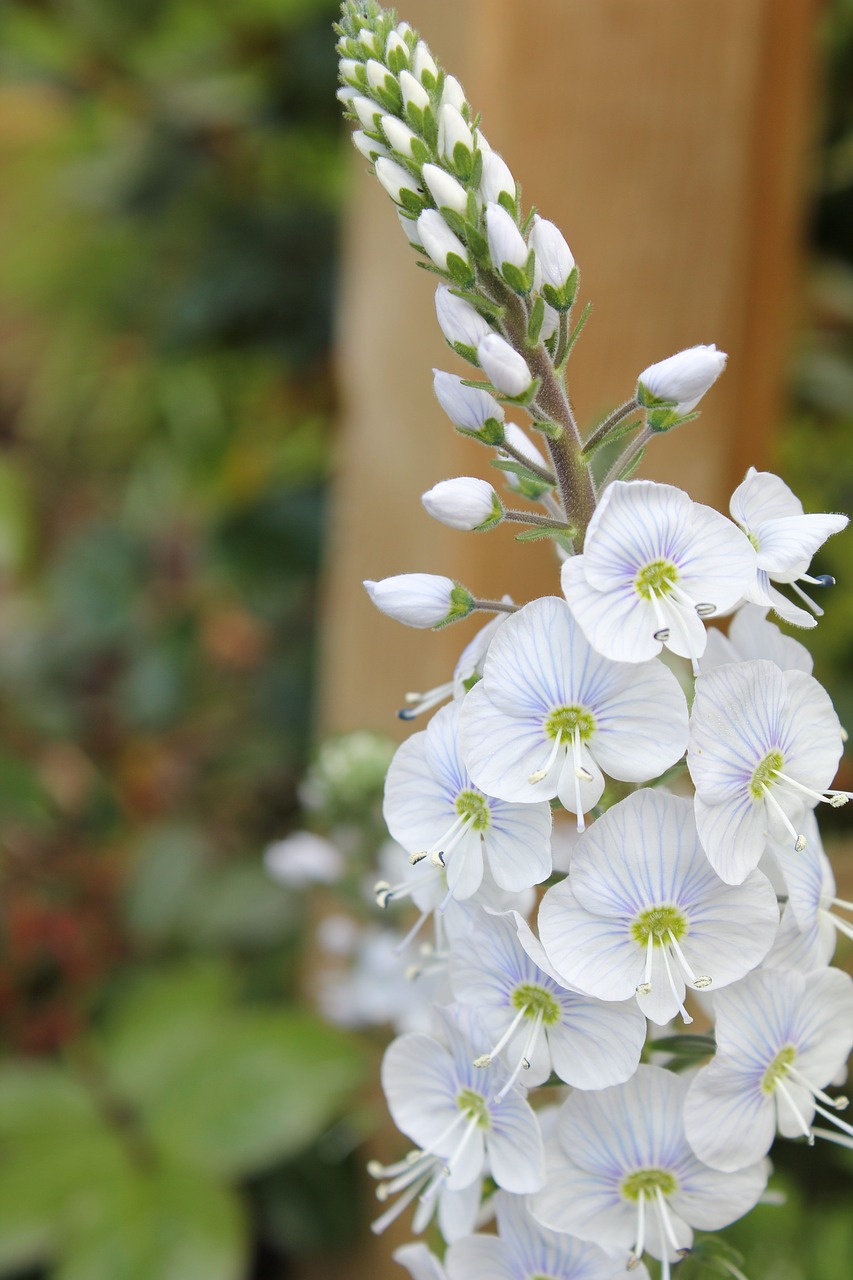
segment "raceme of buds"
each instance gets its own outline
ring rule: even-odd
[[[473,605],[473,599],[465,589],[451,579],[440,575],[414,573],[397,575],[378,581],[366,580],[363,584],[376,608],[395,620],[415,628],[438,628],[469,613]]]
[[[531,388],[532,376],[524,359],[506,340],[496,333],[489,333],[480,340],[477,349],[478,359],[481,367],[497,390],[511,397],[520,397]]]
[[[728,356],[713,345],[696,345],[681,351],[647,368],[639,375],[637,397],[641,403],[653,408],[660,402],[675,405],[679,415],[691,412],[722,372]]]
[[[422,495],[422,502],[429,515],[451,528],[469,531],[480,530],[491,527],[502,518],[503,507],[493,487],[485,481],[475,477],[460,477],[439,482]]]

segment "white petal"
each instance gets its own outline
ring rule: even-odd
[[[559,1167],[549,1167],[546,1187],[529,1200],[531,1214],[544,1226],[556,1232],[568,1232],[581,1239],[596,1242],[607,1240],[610,1246],[631,1249],[636,1229],[636,1211],[621,1197],[611,1176],[593,1173],[574,1167],[566,1161]]]
[[[689,1087],[684,1112],[685,1130],[688,1140],[699,1159],[716,1169],[731,1171],[743,1168],[760,1159],[769,1150],[775,1134],[776,1118],[773,1096],[763,1092],[753,1073],[745,1072],[720,1056],[699,1071]]]
[[[630,1078],[636,1070],[646,1037],[646,1021],[635,1001],[606,1003],[595,1001],[568,992],[559,999],[563,1012],[562,1020],[546,1029],[554,1070],[565,1082],[578,1089],[598,1089],[621,1083]]]
[[[500,1187],[516,1194],[527,1194],[538,1190],[543,1184],[545,1175],[543,1142],[537,1119],[531,1108],[519,1095],[512,1093],[492,1109],[492,1126],[486,1133],[486,1143],[492,1176]]]
[[[758,541],[757,558],[759,566],[767,571],[772,579],[790,581],[804,573],[814,555],[828,538],[846,527],[849,519],[845,516],[822,514],[812,514],[766,520],[753,530]]]
[[[693,517],[688,541],[676,561],[679,571],[679,582],[697,603],[714,603],[718,613],[725,613],[743,597],[755,576],[756,568],[755,552],[746,536],[730,521],[712,508],[697,503],[693,505]]]
[[[695,798],[695,816],[700,839],[712,866],[721,879],[730,884],[740,884],[758,865],[768,837],[766,806],[747,797],[739,797],[714,804],[707,803],[697,794]]]
[[[494,801],[490,807],[490,824],[483,837],[484,850],[496,883],[502,888],[512,892],[517,892],[544,881],[551,873],[550,835],[552,821],[550,806],[546,803],[522,805]]]
[[[482,1196],[482,1179],[475,1179],[468,1187],[457,1190],[446,1188],[439,1193],[438,1206],[438,1221],[441,1232],[446,1241],[451,1242],[474,1231]]]
[[[408,1270],[412,1280],[447,1280],[447,1275],[440,1261],[424,1243],[412,1243],[399,1247],[392,1255],[393,1259]]]
[[[762,1160],[735,1173],[721,1173],[695,1160],[682,1174],[679,1190],[668,1198],[673,1210],[698,1230],[717,1230],[738,1219],[753,1208],[765,1190],[770,1162]]]
[[[670,559],[674,550],[689,541],[694,505],[686,493],[674,486],[641,480],[614,483],[607,488],[589,524],[584,545],[585,577],[590,584],[600,590],[609,590],[629,584],[644,565],[659,559]]]
[[[772,661],[783,670],[801,670],[811,675],[814,659],[808,649],[792,638],[783,634],[777,626],[766,619],[766,608],[747,603],[736,611],[729,629],[729,640],[737,656],[726,661],[741,661],[764,658]]]
[[[479,1280],[519,1280],[516,1274],[510,1266],[502,1242],[493,1236],[478,1235],[455,1241],[448,1250],[445,1261],[449,1280],[471,1280],[475,1277]]]
[[[734,520],[750,529],[768,519],[803,515],[802,503],[778,475],[768,472],[759,472],[750,466],[745,477],[732,496],[730,504],[730,510]]]
[[[545,766],[554,743],[542,728],[542,718],[527,721],[508,715],[492,703],[484,678],[475,686],[462,702],[460,721],[464,756],[470,774],[476,785],[489,795],[505,800],[530,803],[545,800],[556,795],[557,775],[556,767],[544,780],[534,784],[529,782],[530,775]]]
[[[381,1074],[382,1084],[391,1114],[397,1127],[419,1146],[426,1147],[441,1135],[458,1113],[456,1101],[457,1085],[450,1056],[444,1048],[430,1037],[415,1033],[402,1036],[392,1042],[384,1055]],[[450,1155],[450,1145],[438,1154]],[[447,1144],[453,1144],[452,1134]]]
[[[625,781],[640,782],[656,777],[678,761],[686,749],[688,730],[688,715],[685,697],[675,675],[658,660],[647,664],[632,665],[630,678],[611,679],[605,695],[589,695],[596,712],[596,731],[590,742],[591,753],[610,777]]]
[[[653,637],[660,627],[650,602],[641,599],[630,583],[603,591],[591,585],[585,575],[586,556],[576,556],[564,562],[561,572],[561,585],[574,616],[594,649],[611,660],[623,662],[644,662],[657,656],[664,645]]]
[[[605,1000],[626,1000],[634,993],[642,978],[644,954],[633,938],[624,920],[590,915],[574,898],[567,880],[546,891],[539,912],[539,933],[550,963],[564,982],[583,992]]]

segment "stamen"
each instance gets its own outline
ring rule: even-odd
[[[428,910],[422,912],[416,921],[406,934],[402,940],[393,947],[393,954],[400,955],[410,944],[415,938],[429,916],[432,913]]]
[[[826,587],[836,585],[836,580],[832,575],[826,574],[816,576],[812,576],[807,574],[801,574],[799,580],[807,582],[812,585]]]
[[[818,618],[824,616],[824,610],[805,592],[799,586],[796,581],[792,581],[790,585],[793,589],[809,607]]]
[[[638,1197],[638,1208],[636,1241],[627,1265],[629,1271],[635,1270],[640,1264],[644,1250],[645,1242],[645,1191],[640,1189]]]
[[[577,725],[573,731],[572,745],[574,764],[574,778],[577,822],[577,828],[579,835],[585,831],[585,825],[580,783],[583,775],[587,775],[590,782],[592,778],[581,764],[581,752],[580,731]]]
[[[813,1127],[812,1131],[814,1135],[849,1149],[853,1149],[853,1139],[837,1132],[817,1127]]]
[[[837,1115],[821,1106],[819,1103],[815,1102],[815,1111],[835,1125],[846,1134],[853,1136],[853,1126],[846,1122],[840,1119]]]
[[[396,901],[401,901],[409,897],[419,888],[440,878],[440,871],[430,871],[425,874],[415,878],[392,885],[386,880],[377,881],[373,890],[377,904],[383,909],[387,908],[392,898]]]
[[[711,602],[697,602],[681,587],[677,584],[673,583],[670,588],[671,594],[685,603],[690,607],[695,610],[698,616],[703,617],[709,616],[717,612],[717,606]]]
[[[790,1063],[787,1067],[787,1073],[798,1083],[809,1090],[815,1099],[819,1099],[834,1110],[842,1111],[846,1109],[850,1101],[845,1097],[833,1098],[820,1089],[812,1085],[810,1081]]]
[[[680,1246],[671,1223],[665,1198],[660,1187],[654,1187],[656,1203],[664,1237],[680,1258],[690,1253],[690,1249]]]
[[[794,848],[796,852],[803,852],[807,844],[805,836],[801,833],[797,833],[791,821],[766,783],[761,783],[761,788],[765,795],[765,797],[772,805],[781,819],[786,828],[794,838]]]
[[[853,911],[853,902],[852,902],[835,897],[828,899],[832,904],[848,910]]]
[[[780,779],[786,784],[801,792],[817,802],[827,803],[836,808],[841,807],[847,803],[850,797],[850,793],[838,789],[819,792],[801,783],[778,769],[775,772],[775,777]]]
[[[494,1099],[495,1104],[501,1102],[516,1082],[523,1069],[529,1069],[531,1060],[543,1021],[544,1013],[540,1010],[536,1015],[529,1035],[522,1054],[511,1075]]]
[[[454,691],[454,685],[452,681],[432,688],[424,693],[408,692],[404,695],[404,700],[407,706],[397,712],[398,717],[405,721],[409,721],[438,705],[452,695]]]
[[[648,586],[649,599],[652,604],[658,626],[658,629],[653,633],[653,637],[657,642],[665,643],[670,639],[670,629],[666,622],[660,603],[653,587]]]
[[[530,1006],[525,1003],[519,1010],[504,1033],[493,1048],[473,1061],[473,1066],[480,1068],[489,1065],[508,1043]]]
[[[686,975],[689,982],[698,989],[704,989],[708,987],[712,984],[712,978],[707,975],[696,976],[688,962],[672,930],[668,930],[668,937],[675,951],[677,957]]]
[[[825,912],[829,919],[838,932],[849,939],[853,940],[853,926],[847,921],[837,916],[832,912]]]
[[[552,748],[547,761],[543,768],[535,771],[528,776],[528,784],[535,785],[544,780],[550,773],[554,766],[561,743],[563,733],[563,729],[559,728]]]
[[[677,1001],[679,1009],[684,1023],[688,1025],[692,1023],[693,1019],[688,1013],[683,1002],[679,999],[670,964],[667,947],[663,944],[660,949],[662,954],[669,984],[673,995]]]
[[[807,1140],[810,1146],[814,1145],[814,1137],[808,1124],[799,1109],[790,1091],[780,1077],[776,1082],[776,1087],[785,1099],[788,1105],[795,1117],[801,1129],[803,1135]],[[777,1101],[777,1114],[778,1112],[778,1099]]]
[[[414,1183],[396,1202],[378,1218],[371,1223],[371,1231],[378,1235],[385,1231],[415,1199],[425,1184],[429,1175],[425,1174],[423,1179]]]
[[[469,1117],[467,1126],[460,1140],[450,1158],[445,1162],[444,1171],[445,1176],[450,1177],[452,1174],[454,1165],[456,1164],[464,1151],[480,1122],[480,1118],[478,1114],[474,1114]],[[465,1112],[460,1112],[463,1117],[468,1114]]]
[[[637,994],[642,995],[650,994],[652,987],[651,979],[652,969],[654,940],[654,936],[650,929],[647,937],[646,956],[643,981],[636,987]]]

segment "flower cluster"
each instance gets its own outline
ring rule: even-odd
[[[417,1280],[498,1277],[611,1280],[655,1257],[664,1278],[692,1245],[694,1231],[715,1231],[746,1213],[765,1192],[773,1137],[853,1139],[836,1086],[853,1043],[853,980],[830,965],[837,933],[853,935],[820,843],[813,810],[849,799],[833,785],[844,737],[829,697],[812,675],[809,654],[766,615],[813,627],[821,611],[799,584],[829,585],[809,567],[823,541],[848,523],[843,515],[808,515],[780,477],[751,469],[731,499],[731,519],[672,486],[630,478],[652,441],[690,419],[727,360],[713,345],[684,350],[640,372],[630,398],[584,436],[566,390],[566,367],[587,314],[573,321],[580,271],[555,224],[524,212],[511,170],[486,139],[464,92],[409,25],[369,0],[346,0],[338,29],[342,103],[359,126],[353,140],[394,203],[407,240],[437,280],[436,317],[450,348],[472,366],[471,377],[435,371],[435,398],[457,431],[483,444],[508,493],[477,477],[441,478],[422,495],[426,512],[451,528],[482,532],[505,520],[524,526],[519,539],[551,538],[561,565],[559,593],[525,604],[487,599],[447,576],[409,573],[364,585],[377,608],[410,627],[441,628],[477,612],[491,616],[439,688],[405,695],[405,720],[445,705],[398,749],[386,776],[384,813],[398,865],[374,889],[380,907],[411,898],[420,915],[395,950],[404,954],[420,933],[430,979],[419,1023],[391,1042],[381,1078],[393,1120],[415,1148],[390,1165],[371,1164],[384,1210],[377,1231],[412,1204],[417,1233],[436,1215],[449,1248],[442,1262],[420,1243],[395,1255]],[[715,1031],[684,1033],[697,1015]],[[810,611],[795,603],[774,584],[786,584]],[[730,616],[727,635],[708,620]],[[477,1233],[494,1216],[498,1235]]]

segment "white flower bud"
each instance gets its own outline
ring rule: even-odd
[[[399,80],[404,106],[412,105],[423,111],[430,105],[430,97],[419,81],[406,69],[400,72]]]
[[[681,351],[649,367],[640,374],[638,381],[638,392],[642,387],[658,399],[675,403],[680,414],[690,412],[714,383],[725,367],[727,356],[713,345],[696,345]]]
[[[355,130],[352,135],[352,141],[356,148],[368,161],[373,162],[380,157],[389,157],[389,153],[383,145],[372,138],[365,132],[361,130]]]
[[[501,156],[490,150],[486,151],[481,148],[483,169],[479,190],[482,197],[487,203],[498,203],[500,194],[505,194],[514,201],[516,197],[516,184],[513,176],[509,168]]]
[[[486,221],[489,251],[492,263],[499,272],[505,263],[509,263],[522,271],[527,265],[529,250],[512,216],[501,206],[494,202],[487,204]]]
[[[564,289],[575,264],[575,260],[564,237],[555,224],[536,215],[529,237],[529,247],[534,249],[536,256],[534,287],[540,288],[543,283],[549,284],[555,289]]]
[[[467,123],[457,108],[450,105],[443,105],[440,110],[438,121],[438,151],[451,165],[454,161],[454,154],[456,146],[461,143],[464,149],[472,156],[474,151],[474,141],[472,133]]]
[[[423,191],[409,172],[393,160],[381,157],[375,163],[375,169],[376,175],[381,184],[395,202],[399,204],[403,203],[401,198],[402,192],[407,191],[416,196],[423,196]]]
[[[483,153],[491,153],[493,150],[486,137],[479,128],[476,132],[476,143],[479,150]]]
[[[504,417],[503,408],[491,395],[484,390],[464,385],[461,377],[439,370],[434,370],[434,391],[440,404],[455,426],[470,431],[480,431],[489,419],[501,422]]]
[[[452,176],[438,166],[428,163],[423,166],[422,173],[424,181],[438,207],[451,209],[462,216],[467,212],[467,193],[464,187]]]
[[[438,627],[452,615],[454,606],[452,595],[457,589],[453,580],[444,576],[420,573],[396,575],[379,581],[366,580],[363,584],[375,606],[388,616],[409,626],[420,628]]]
[[[440,102],[439,109],[447,105],[455,107],[460,113],[467,102],[463,88],[455,76],[447,75],[445,79]]]
[[[399,208],[397,211],[400,224],[409,243],[419,249],[423,248],[421,239],[417,224],[417,219],[409,217]]]
[[[438,211],[429,209],[423,212],[418,219],[417,227],[420,241],[428,255],[435,265],[443,269],[447,269],[449,255],[456,255],[464,262],[469,262],[467,250],[457,236],[451,231]]]
[[[489,333],[480,340],[477,349],[478,359],[481,367],[494,386],[500,391],[509,396],[520,396],[530,388],[532,379],[527,363],[519,353],[498,333]]]
[[[376,133],[378,129],[378,122],[384,113],[383,109],[375,102],[364,95],[359,94],[352,97],[349,103],[350,108],[356,112],[360,121],[366,130]]]
[[[467,531],[472,531],[501,517],[503,509],[497,494],[491,484],[484,480],[472,477],[460,477],[440,482],[422,495],[422,503],[428,514],[449,527]]]
[[[375,35],[372,31],[366,28],[362,28],[359,32],[358,37],[359,42],[372,54],[377,54],[378,50]]]
[[[436,288],[435,305],[438,322],[444,336],[451,345],[458,343],[476,350],[480,339],[491,332],[491,327],[482,315],[472,306],[463,299],[455,295],[449,286],[442,283]]]
[[[263,859],[266,871],[275,880],[292,888],[303,888],[312,884],[333,884],[340,878],[344,870],[344,860],[339,850],[326,839],[307,831],[299,831],[270,845],[264,850]]]
[[[367,81],[373,90],[394,92],[395,78],[383,64],[374,59],[369,59],[366,64]]]
[[[413,74],[422,83],[425,72],[435,81],[438,76],[438,69],[427,45],[423,40],[419,40],[415,50],[412,66]]]
[[[396,116],[384,115],[381,120],[381,128],[390,145],[394,150],[408,158],[413,158],[413,143],[417,136],[407,125]]]
[[[363,63],[355,59],[345,58],[340,60],[339,69],[341,77],[351,85],[359,87],[363,84],[363,79],[360,73]]]
[[[520,454],[528,461],[542,468],[548,468],[548,463],[546,458],[518,425],[508,421],[504,426],[504,436],[507,443],[512,446],[515,451]],[[506,479],[510,488],[516,490],[520,489],[520,478],[512,473],[506,473]],[[509,455],[499,450],[497,456],[509,459]]]
[[[409,35],[411,35],[413,30],[411,26],[408,22],[403,21],[397,24],[396,31],[400,37],[404,38]]]
[[[386,42],[385,55],[386,62],[390,62],[392,54],[404,57],[406,64],[409,60],[409,52],[408,47],[400,32],[400,26],[397,29],[390,32]]]
[[[336,98],[348,109],[350,109],[354,100],[357,95],[354,89],[346,86],[342,86],[336,90]]]
[[[559,323],[559,313],[557,309],[546,303],[544,305],[544,317],[540,334],[540,339],[545,340],[550,339],[558,329]]]

